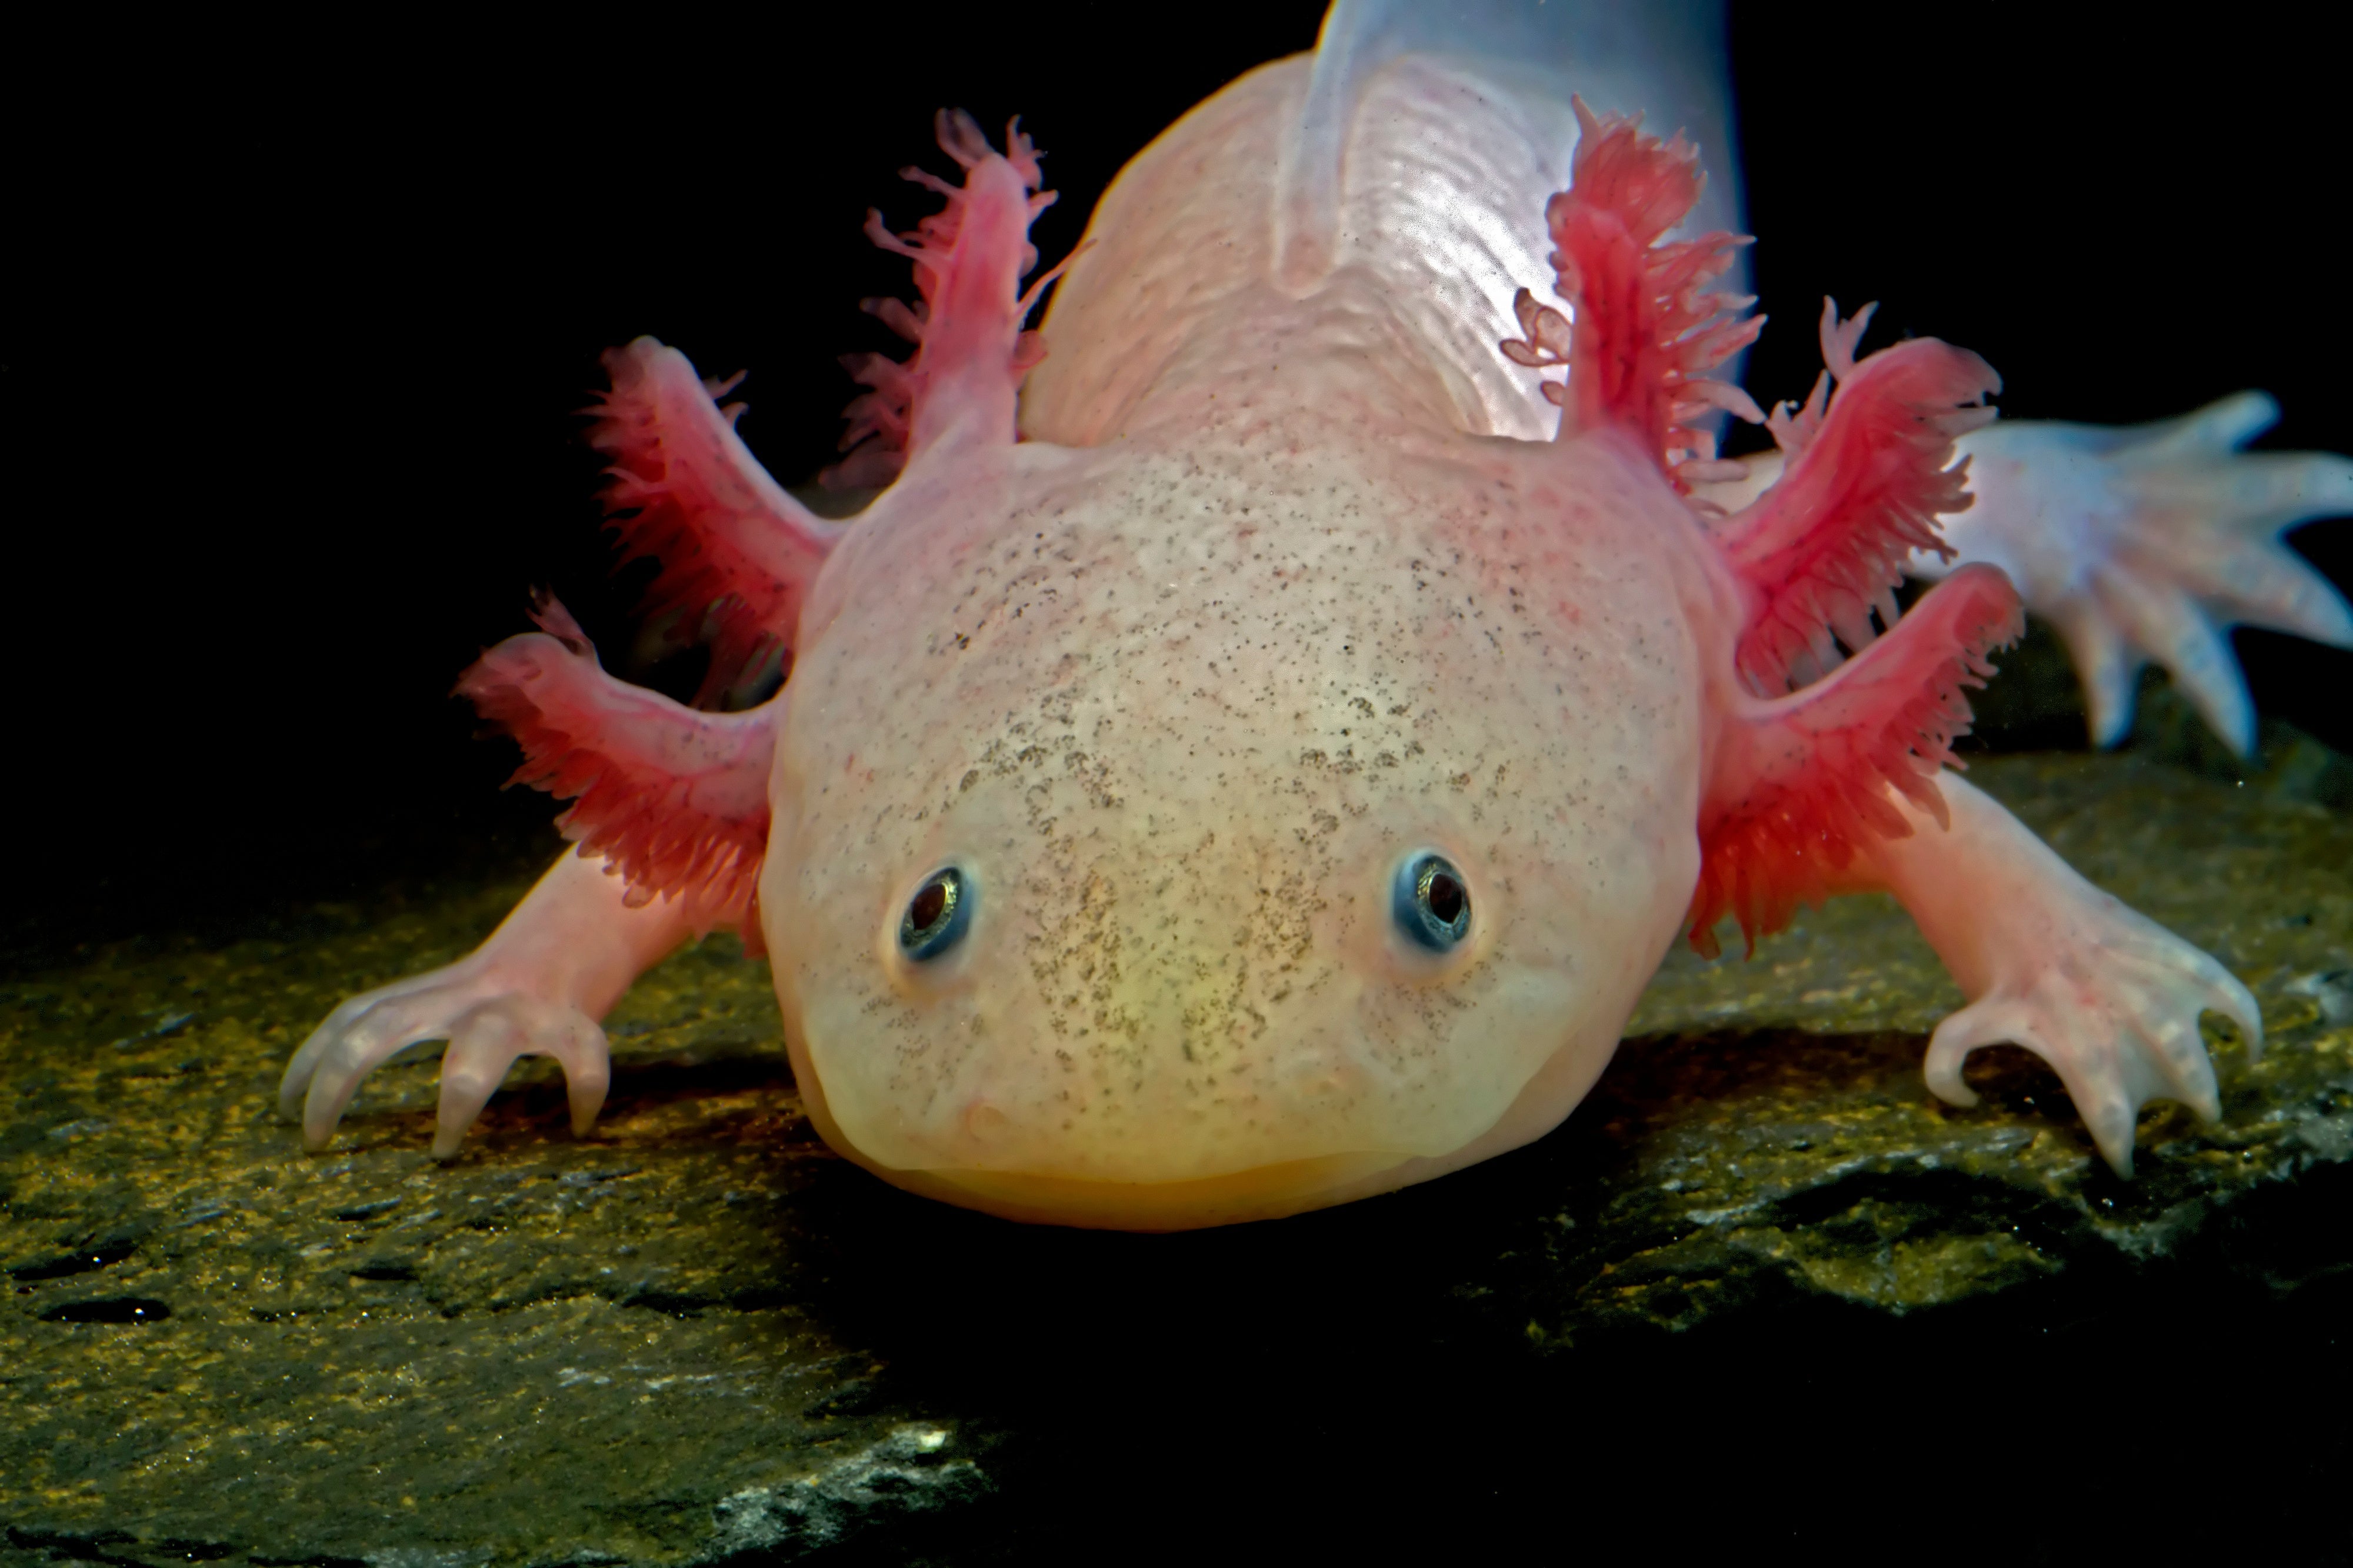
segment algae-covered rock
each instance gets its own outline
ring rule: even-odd
[[[465,1163],[437,1167],[413,1136],[434,1100],[434,1060],[396,1062],[365,1085],[333,1152],[306,1159],[273,1110],[275,1074],[301,1034],[343,993],[462,952],[529,884],[511,880],[430,895],[404,909],[314,910],[304,932],[214,947],[131,943],[75,969],[17,982],[0,1003],[0,1058],[14,1114],[0,1136],[0,1260],[15,1284],[0,1331],[7,1418],[0,1444],[0,1510],[20,1544],[97,1542],[115,1558],[255,1552],[303,1560],[374,1558],[391,1547],[465,1561],[687,1561],[730,1544],[823,1544],[876,1515],[919,1513],[965,1497],[982,1483],[972,1441],[910,1405],[869,1396],[873,1354],[808,1318],[801,1276],[828,1258],[800,1236],[810,1186],[859,1178],[817,1144],[797,1110],[764,968],[720,939],[665,964],[612,1017],[620,1093],[593,1142],[565,1136],[558,1083],[542,1062],[493,1106]]]
[[[2142,1112],[2134,1179],[2118,1180],[2099,1158],[2055,1076],[2022,1049],[1995,1047],[1974,1057],[1967,1073],[1981,1104],[1956,1110],[1927,1095],[1918,1068],[1926,1034],[1963,999],[1897,905],[1880,897],[1842,900],[1809,915],[1744,964],[1672,956],[1644,998],[1617,1064],[1577,1116],[1603,1125],[1560,1140],[1560,1157],[1596,1162],[1569,1184],[1608,1195],[1560,1227],[1530,1332],[1568,1334],[1629,1314],[1678,1327],[1746,1299],[1763,1280],[1904,1312],[2074,1270],[2138,1268],[2217,1243],[2219,1222],[2237,1203],[2353,1152],[2353,1012],[2338,1001],[2353,956],[2353,823],[2315,805],[2222,789],[2134,759],[2015,756],[1981,762],[1975,773],[2085,874],[2221,959],[2257,993],[2271,1039],[2260,1063],[2210,1015],[2205,1034],[2222,1087],[2224,1119],[2210,1129],[2169,1101]],[[2253,1255],[2231,1266],[2293,1269],[2285,1259]]]
[[[2106,1171],[2052,1074],[2019,1050],[1981,1051],[1968,1069],[1982,1103],[1958,1111],[1931,1099],[1918,1073],[1926,1032],[1959,997],[1899,910],[1864,898],[1810,913],[1746,961],[1670,958],[1610,1071],[1566,1127],[1532,1148],[1418,1190],[1279,1224],[1155,1238],[1018,1227],[906,1197],[831,1155],[800,1115],[764,967],[717,938],[657,969],[616,1011],[613,1095],[595,1137],[572,1141],[554,1069],[528,1063],[451,1166],[428,1160],[435,1062],[421,1051],[368,1080],[329,1154],[307,1157],[270,1108],[279,1068],[303,1034],[342,994],[454,956],[484,933],[525,884],[513,871],[356,908],[321,907],[241,940],[121,942],[0,986],[0,1523],[29,1559],[478,1563],[768,1562],[818,1552],[892,1561],[1125,1554],[1221,1530],[1267,1498],[1390,1543],[1435,1521],[1554,1516],[1561,1478],[1614,1474],[1635,1405],[1704,1398],[1694,1370],[1868,1342],[1900,1360],[1989,1312],[2063,1328],[2169,1282],[2277,1300],[2353,1266],[2353,1236],[2337,1217],[2353,1175],[2353,826],[2281,770],[2227,784],[2135,755],[1985,757],[1973,773],[2089,876],[2221,957],[2256,991],[2271,1037],[2262,1061],[2209,1020],[2226,1114],[2213,1128],[2168,1105],[2144,1113],[2135,1180]]]

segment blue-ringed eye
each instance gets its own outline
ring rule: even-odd
[[[1418,945],[1435,952],[1447,952],[1463,942],[1471,927],[1470,894],[1459,871],[1447,858],[1430,852],[1409,856],[1398,868],[1393,891],[1393,917],[1401,932]]]
[[[935,958],[961,941],[969,926],[974,898],[970,885],[956,868],[943,868],[928,877],[909,902],[900,926],[898,939],[902,952],[919,963]]]

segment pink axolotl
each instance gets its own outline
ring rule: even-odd
[[[2268,405],[2248,395],[2144,433],[1989,424],[1996,374],[1973,353],[1928,339],[1861,353],[1864,318],[1822,317],[1823,381],[1769,416],[1717,370],[1757,334],[1745,300],[1713,291],[1739,255],[1691,143],[1645,132],[1638,110],[1723,145],[1725,89],[1704,18],[1663,6],[1583,16],[1503,6],[1485,37],[1447,9],[1342,1],[1316,53],[1249,73],[1172,126],[1108,190],[1038,332],[1029,223],[1048,199],[1030,142],[943,114],[939,139],[963,176],[913,235],[869,231],[913,262],[921,302],[877,307],[915,352],[860,363],[844,480],[888,485],[853,522],[824,521],[771,481],[682,353],[645,338],[615,352],[598,424],[624,546],[662,562],[650,608],[703,628],[716,695],[781,664],[789,679],[744,711],[684,706],[610,679],[560,605],[481,658],[460,685],[527,752],[521,777],[570,799],[567,854],[470,957],[345,1002],[287,1067],[281,1100],[322,1147],[364,1075],[407,1044],[446,1037],[436,1153],[449,1156],[517,1055],[555,1056],[585,1132],[609,1081],[601,1017],[638,974],[691,935],[732,924],[770,956],[793,1066],[812,1121],[839,1152],[902,1188],[1025,1221],[1163,1230],[1292,1214],[1424,1181],[1542,1137],[1588,1093],[1667,946],[1735,918],[1751,940],[1826,895],[1887,889],[1908,909],[1969,1000],[1930,1040],[1927,1085],[1958,1105],[1972,1048],[2015,1041],[2055,1067],[2106,1159],[2128,1172],[2137,1107],[2156,1097],[2220,1114],[2198,1016],[2216,1010],[2261,1048],[2253,998],[2215,961],[2094,888],[1947,764],[1974,685],[2031,605],[2052,616],[2082,657],[2100,738],[2114,738],[2138,665],[2169,662],[2226,737],[2244,747],[2253,722],[2218,617],[2353,644],[2348,605],[2274,540],[2284,525],[2353,504],[2353,466],[2326,456],[2241,456]],[[1743,464],[1717,457],[1719,416],[1768,423],[1778,452]],[[1901,615],[1891,591],[1905,573],[1943,579]]]

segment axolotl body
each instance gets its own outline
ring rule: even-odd
[[[2253,721],[2216,618],[2353,643],[2353,615],[2274,536],[2353,500],[2353,468],[2329,457],[2240,455],[2267,408],[2248,396],[2143,433],[1987,424],[1996,376],[1975,354],[1927,339],[1859,355],[1863,321],[1823,316],[1824,381],[1768,416],[1717,370],[1761,324],[1715,286],[1737,267],[1736,200],[1639,111],[1725,142],[1720,26],[1704,6],[1562,16],[1500,5],[1477,38],[1451,9],[1341,3],[1316,52],[1245,75],[1163,134],[1113,184],[1037,332],[1028,224],[1048,198],[1029,142],[943,115],[945,208],[908,236],[869,230],[914,262],[920,302],[873,307],[917,344],[909,361],[863,360],[841,480],[887,486],[854,521],[823,521],[768,479],[683,354],[646,339],[617,351],[598,424],[624,546],[662,562],[649,604],[710,642],[713,673],[695,707],[614,681],[558,605],[468,672],[460,688],[524,746],[524,779],[571,798],[568,853],[473,955],[344,1003],[289,1064],[281,1100],[322,1146],[364,1075],[406,1044],[446,1037],[436,1152],[450,1154],[518,1054],[556,1056],[585,1131],[609,1081],[601,1016],[641,972],[690,935],[731,923],[770,956],[794,1071],[814,1124],[840,1152],[910,1190],[1023,1220],[1162,1230],[1288,1215],[1431,1178],[1541,1137],[1587,1094],[1667,946],[1736,916],[1752,941],[1809,900],[1883,888],[1909,910],[1969,999],[1930,1040],[1928,1087],[1958,1104],[1969,1050],[2011,1040],[2052,1062],[2109,1161],[2128,1171],[2137,1108],[2159,1096],[2220,1113],[2198,1016],[2217,1010],[2261,1048],[2254,1001],[2218,963],[2090,885],[1947,764],[1973,684],[2032,604],[2075,646],[2106,739],[2144,658],[2169,661],[2226,737],[2243,747]],[[1769,423],[1777,452],[1731,464],[1712,434],[1722,416]],[[1944,579],[1902,613],[1891,591],[1905,573]],[[734,712],[720,700],[783,670],[781,689]]]

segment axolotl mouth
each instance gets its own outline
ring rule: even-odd
[[[1174,1231],[1293,1215],[1399,1187],[1454,1167],[1459,1162],[1401,1160],[1390,1155],[1367,1154],[1293,1162],[1211,1177],[1160,1183],[1101,1182],[982,1171],[877,1172],[894,1184],[923,1196],[1023,1222],[1140,1231]]]
[[[1419,848],[1343,871],[1326,897],[1290,886],[1255,889],[1231,910],[1206,892],[1231,865],[1213,851],[1180,857],[1124,916],[1116,873],[1097,860],[1074,919],[1042,921],[985,855],[956,855],[920,879],[871,942],[875,988],[818,980],[801,964],[778,973],[796,1076],[813,1122],[835,1147],[902,1188],[1009,1217],[1080,1226],[1172,1229],[1280,1215],[1425,1179],[1540,1134],[1582,1095],[1617,1038],[1614,995],[1587,1018],[1564,966],[1525,964],[1504,939],[1518,889],[1484,887],[1438,849]],[[1051,897],[1050,874],[1029,890]]]

